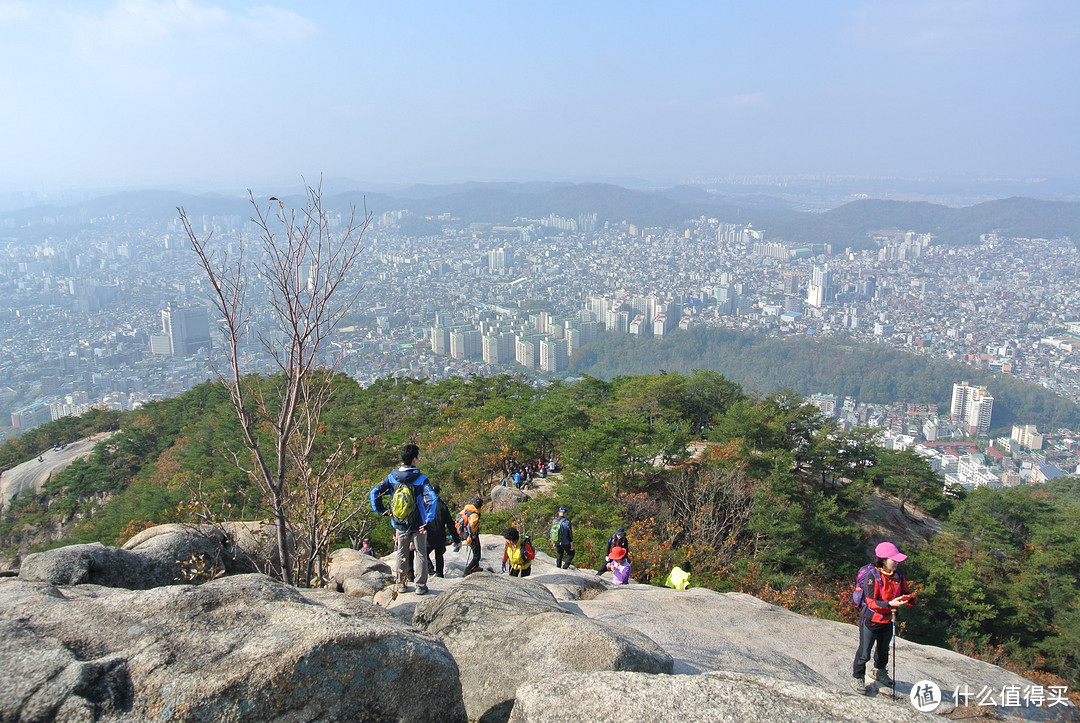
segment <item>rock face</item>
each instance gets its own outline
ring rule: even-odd
[[[212,549],[217,553],[219,562],[229,574],[252,572],[267,572],[277,566],[278,555],[275,528],[271,523],[259,521],[246,522],[238,521],[212,525],[166,524],[154,526],[140,532],[123,545],[121,549],[148,554],[152,553],[163,558],[189,560],[192,544],[203,544],[197,538],[209,538],[217,545]]]
[[[526,493],[512,486],[507,486],[497,485],[491,489],[489,508],[494,511],[508,510],[523,502],[527,501],[529,497]]]
[[[611,621],[640,630],[672,655],[675,672],[691,674],[726,671],[773,679],[778,687],[787,682],[840,691],[847,696],[852,664],[858,642],[858,631],[854,625],[803,616],[742,593],[720,593],[701,588],[678,591],[644,585],[617,586],[592,599],[562,604],[593,619]],[[918,644],[899,638],[896,643],[896,693],[904,703],[917,681],[929,680],[939,685],[945,699],[937,713],[947,713],[955,706],[953,691],[966,685],[975,696],[985,685],[997,691],[998,700],[1004,686],[1023,688],[1031,682],[999,667],[938,647]],[[1013,719],[1020,710],[1025,720],[1053,719],[1062,708],[997,707],[1002,718]],[[886,695],[875,683],[867,691],[872,698]]]
[[[693,676],[661,676],[621,672],[601,672],[585,677],[563,674],[542,682],[530,682],[519,687],[510,718],[511,723],[564,723],[570,711],[574,720],[620,723],[631,721],[638,723],[743,723],[747,721],[783,721],[793,723],[847,722],[906,723],[920,715],[903,699],[892,704],[806,685],[735,673],[716,672]]]
[[[21,580],[0,580],[0,659],[5,661],[0,677],[0,721],[140,721],[395,720],[408,721],[465,720],[457,667],[442,641],[409,628],[369,603],[326,591],[305,594],[260,575],[240,575],[197,586],[170,586],[147,591],[128,591],[89,585],[63,589]]]
[[[628,628],[575,615],[563,608],[546,588],[538,582],[485,573],[475,573],[437,596],[415,606],[414,625],[443,638],[459,666],[466,709],[471,720],[507,720],[518,685],[530,680],[545,680],[563,672],[587,673],[618,670],[652,673],[671,673],[672,658],[646,636]]]
[[[185,570],[197,569],[188,562],[194,558],[205,562],[207,571],[218,568],[228,573],[252,572],[256,569],[256,561],[238,546],[234,537],[217,527],[207,529],[184,525],[165,525],[145,530],[126,544],[124,548],[107,547],[98,543],[69,546],[29,555],[23,561],[19,574],[20,579],[60,585],[92,584],[140,590],[174,584],[185,581]],[[246,536],[251,537],[251,533],[244,530]]]

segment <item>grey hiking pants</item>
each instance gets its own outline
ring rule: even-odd
[[[413,547],[413,556],[416,586],[426,586],[428,577],[427,550],[427,539],[426,534],[418,531],[408,531],[396,530],[395,535],[395,563],[394,572],[397,579],[403,580],[408,572],[409,566],[410,542]]]

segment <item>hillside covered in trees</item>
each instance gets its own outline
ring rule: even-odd
[[[446,380],[386,379],[364,390],[347,377],[335,376],[314,457],[329,457],[345,442],[352,453],[335,485],[344,494],[333,510],[318,500],[296,500],[300,525],[314,513],[352,515],[337,531],[333,546],[353,545],[369,534],[381,555],[389,551],[388,523],[368,510],[368,491],[394,465],[400,445],[412,440],[421,446],[420,468],[440,485],[451,509],[491,490],[515,465],[542,457],[559,459],[562,470],[552,496],[538,496],[506,512],[484,514],[482,530],[497,534],[511,522],[542,546],[558,505],[570,507],[580,567],[596,565],[615,526],[628,528],[634,577],[658,583],[673,564],[689,564],[695,585],[749,593],[808,615],[851,621],[851,580],[868,553],[863,524],[872,497],[887,496],[905,509],[917,504],[945,521],[945,531],[913,554],[907,568],[921,604],[902,620],[906,637],[1013,665],[1029,666],[1080,684],[1080,627],[1076,622],[1080,566],[1080,481],[948,497],[925,462],[916,453],[882,450],[868,430],[838,431],[790,389],[759,397],[714,371],[693,371],[556,383],[540,391],[511,376]],[[41,444],[61,444],[101,427],[120,429],[90,457],[53,478],[40,494],[21,493],[0,516],[0,542],[7,557],[23,556],[31,547],[97,541],[115,546],[154,523],[265,519],[268,507],[243,467],[241,435],[224,386],[206,383],[178,397],[110,418],[95,412],[78,422],[53,423],[0,449],[5,468],[34,455]],[[318,565],[306,583],[321,585]],[[710,427],[706,441],[696,437],[702,426]]]
[[[624,334],[604,334],[572,357],[570,372],[611,379],[619,376],[654,373],[658,370],[687,373],[696,368],[713,370],[742,385],[745,390],[773,390],[790,387],[805,396],[819,392],[854,397],[860,402],[884,404],[901,402],[934,403],[947,410],[954,384],[964,381],[987,386],[995,398],[992,431],[1008,434],[1012,424],[1035,424],[1041,429],[1080,428],[1080,407],[1046,389],[1004,374],[976,369],[964,364],[935,360],[877,344],[856,343],[840,337],[817,338],[810,336],[779,338],[725,329],[697,329],[686,332],[677,331],[662,339],[638,337]]]

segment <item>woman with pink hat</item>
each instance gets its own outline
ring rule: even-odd
[[[875,549],[875,562],[859,571],[855,600],[860,606],[860,641],[853,665],[853,676],[851,687],[860,694],[866,694],[866,667],[873,649],[874,669],[870,674],[872,679],[884,687],[892,688],[895,684],[886,669],[889,657],[889,645],[892,638],[895,609],[901,606],[914,606],[914,601],[903,574],[898,570],[898,564],[908,558],[893,543],[885,541],[878,544]]]

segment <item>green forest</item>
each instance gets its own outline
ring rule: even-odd
[[[570,372],[609,379],[622,375],[648,374],[661,369],[685,374],[696,368],[713,370],[740,384],[746,390],[773,390],[789,386],[805,396],[819,392],[854,397],[860,402],[881,404],[902,402],[933,403],[947,410],[951,401],[952,385],[964,381],[986,386],[995,399],[991,432],[1008,434],[1013,424],[1036,424],[1040,430],[1080,429],[1080,407],[1044,388],[1004,374],[975,369],[964,364],[934,360],[881,345],[856,343],[840,337],[816,338],[809,336],[781,338],[724,329],[698,329],[685,332],[676,331],[664,338],[643,338],[625,334],[604,334],[572,357]]]
[[[490,491],[515,465],[540,458],[557,458],[561,468],[551,496],[538,496],[509,511],[483,514],[482,532],[497,534],[512,523],[550,553],[545,531],[560,504],[571,510],[580,568],[596,565],[615,526],[628,529],[633,573],[638,581],[659,584],[673,564],[688,565],[693,585],[746,593],[805,614],[852,622],[856,613],[850,602],[855,572],[866,560],[872,541],[864,532],[870,499],[881,495],[906,511],[917,505],[942,520],[944,531],[919,549],[910,549],[906,571],[919,603],[902,621],[905,637],[982,657],[1043,680],[1064,679],[1075,688],[1080,682],[1080,480],[1068,479],[1036,487],[945,496],[934,473],[917,453],[883,450],[868,429],[838,430],[790,388],[765,395],[744,391],[746,378],[730,379],[712,370],[692,369],[645,375],[583,378],[538,389],[513,376],[457,378],[439,382],[395,377],[363,389],[348,377],[336,376],[322,419],[319,454],[328,456],[346,442],[353,452],[338,481],[356,515],[339,533],[336,546],[354,545],[358,535],[370,535],[380,555],[389,552],[389,526],[368,509],[369,491],[395,464],[401,444],[415,441],[421,448],[419,466],[441,489],[452,510]],[[7,557],[21,556],[45,530],[64,529],[66,536],[52,545],[96,541],[115,546],[154,523],[265,518],[266,502],[235,462],[244,450],[226,387],[206,382],[184,394],[125,414],[90,413],[79,420],[56,421],[0,448],[4,469],[36,455],[42,444],[61,444],[101,429],[119,430],[88,458],[54,477],[40,494],[23,492],[0,515],[0,545]],[[709,351],[708,340],[687,334],[680,343]]]

